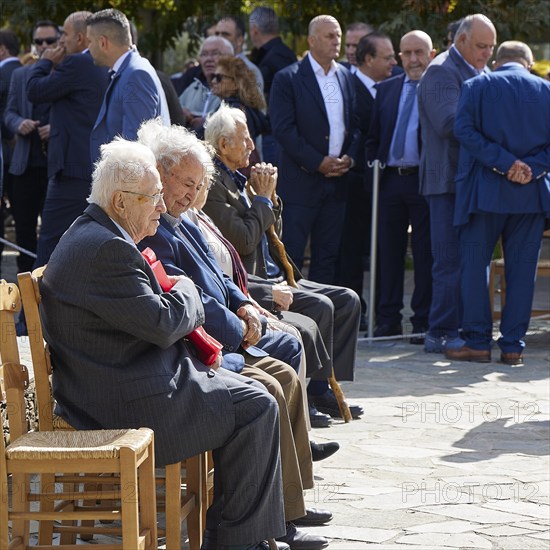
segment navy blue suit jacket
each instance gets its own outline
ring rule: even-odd
[[[374,98],[360,79],[354,74],[354,81],[356,93],[356,100],[358,131],[358,153],[353,171],[362,172],[366,169],[366,143],[371,121],[374,102]]]
[[[108,77],[106,68],[95,66],[91,55],[87,52],[67,56],[53,71],[52,61],[42,58],[31,68],[27,86],[27,97],[33,103],[51,102],[50,121],[51,127],[48,150],[48,176],[52,177],[61,171],[63,176],[82,179],[90,179],[92,171],[89,148],[90,134],[99,112],[108,83]]]
[[[129,140],[135,140],[141,123],[147,120],[161,116],[161,108],[165,98],[161,97],[162,87],[155,70],[147,59],[141,57],[137,50],[131,50],[115,74],[106,91],[101,108],[91,134],[90,147],[92,163],[99,157],[99,148],[102,144],[110,142],[115,136],[119,135]]]
[[[469,80],[463,84],[455,121],[454,132],[461,146],[456,183],[455,225],[467,224],[469,213],[482,212],[515,214],[544,213],[550,218],[550,83],[517,66],[504,66],[490,74],[484,74]],[[517,158],[530,166],[534,177],[529,184],[523,185],[511,182],[506,178],[506,174]]]
[[[15,69],[21,67],[21,64],[19,60],[14,60],[5,63],[0,69],[0,122],[2,133],[2,140],[9,140],[13,138],[13,133],[4,125],[3,118],[7,102],[10,83],[12,74]],[[5,157],[5,162],[7,163],[9,159]],[[6,150],[4,148],[4,154],[6,154]]]
[[[306,58],[281,70],[275,76],[271,90],[269,110],[272,127],[272,132],[280,147],[279,177],[278,192],[286,202],[299,203],[308,202],[309,198],[316,190],[316,183],[324,177],[317,169],[328,152],[329,144],[329,123],[323,98],[309,59]],[[355,160],[357,156],[358,136],[355,102],[355,86],[352,74],[340,64],[336,75],[338,79],[344,103],[344,121],[346,132],[342,150],[339,155],[347,154]],[[337,182],[336,178],[330,180]]]

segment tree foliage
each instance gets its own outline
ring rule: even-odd
[[[95,11],[109,7],[120,9],[136,22],[140,35],[139,47],[142,52],[158,62],[161,52],[170,46],[182,31],[188,31],[190,38],[190,47],[196,46],[204,28],[226,14],[242,15],[245,19],[256,5],[271,5],[279,17],[284,35],[293,37],[295,46],[297,38],[306,34],[309,20],[319,14],[326,13],[335,16],[343,26],[355,21],[365,21],[389,34],[397,45],[400,35],[415,28],[424,30],[430,34],[436,46],[440,46],[448,23],[471,13],[485,13],[497,26],[499,42],[511,38],[533,42],[548,41],[547,33],[550,26],[550,0],[338,0],[280,0],[274,1],[230,0],[83,0],[1,0],[1,26],[8,26],[16,30],[25,44],[29,44],[31,27],[39,19],[50,19],[61,25],[67,15],[76,9]]]

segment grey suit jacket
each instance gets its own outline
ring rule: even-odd
[[[458,52],[453,48],[439,55],[430,63],[420,81],[417,92],[422,146],[419,171],[420,193],[424,195],[435,195],[455,192],[455,176],[458,162],[459,144],[453,133],[454,121],[462,84],[467,79],[476,75],[473,69],[467,65]]]
[[[61,416],[78,429],[151,427],[155,432],[156,459],[160,465],[173,463],[205,450],[219,447],[230,437],[234,429],[231,397],[220,376],[194,358],[182,338],[204,321],[204,310],[192,280],[181,280],[168,293],[162,291],[149,267],[135,246],[124,239],[115,225],[100,207],[92,203],[63,236],[51,257],[43,277],[41,313],[46,341],[51,345],[53,372],[53,388]]]

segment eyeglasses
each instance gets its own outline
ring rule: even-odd
[[[219,73],[214,73],[211,78],[212,81],[215,82],[220,82],[224,79],[229,79],[234,80],[234,78],[228,75],[226,75]]]
[[[49,37],[47,38],[37,38],[33,39],[33,43],[38,46],[42,45],[44,43],[51,45],[57,42],[58,41],[58,37]]]
[[[140,196],[144,196],[152,199],[153,203],[154,206],[158,206],[163,200],[164,193],[157,193],[153,195],[142,193],[124,190],[120,190],[121,192]]]
[[[200,52],[199,56],[200,58],[215,57],[221,56],[224,54],[220,51],[218,50],[215,50],[211,51],[206,51]]]

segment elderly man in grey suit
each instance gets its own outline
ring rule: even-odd
[[[433,259],[432,276],[432,300],[428,322],[429,327],[425,340],[425,350],[429,352],[441,352],[447,349],[458,349],[464,344],[458,332],[461,325],[460,290],[460,260],[458,235],[453,225],[455,197],[455,176],[458,160],[459,144],[453,134],[453,126],[462,84],[466,80],[486,70],[486,64],[492,54],[496,41],[495,27],[488,18],[480,14],[465,17],[455,36],[455,42],[449,50],[437,56],[428,67],[420,81],[417,93],[422,145],[419,169],[420,191],[427,199],[430,211],[430,223]]]
[[[267,544],[258,541],[283,535],[285,531],[279,452],[279,436],[277,404],[269,394],[243,377],[218,368],[221,356],[211,369],[197,360],[184,337],[204,322],[204,309],[193,281],[185,276],[171,276],[172,290],[163,292],[148,264],[135,246],[141,239],[156,232],[161,213],[165,212],[161,183],[153,154],[144,146],[118,138],[113,142],[102,146],[100,159],[94,170],[89,206],[64,235],[51,257],[43,278],[41,311],[45,337],[51,348],[54,371],[53,386],[61,415],[77,429],[86,429],[147,426],[155,431],[157,463],[162,465],[176,462],[208,449],[214,449],[216,494],[223,498],[218,534],[219,549],[263,549]]]

